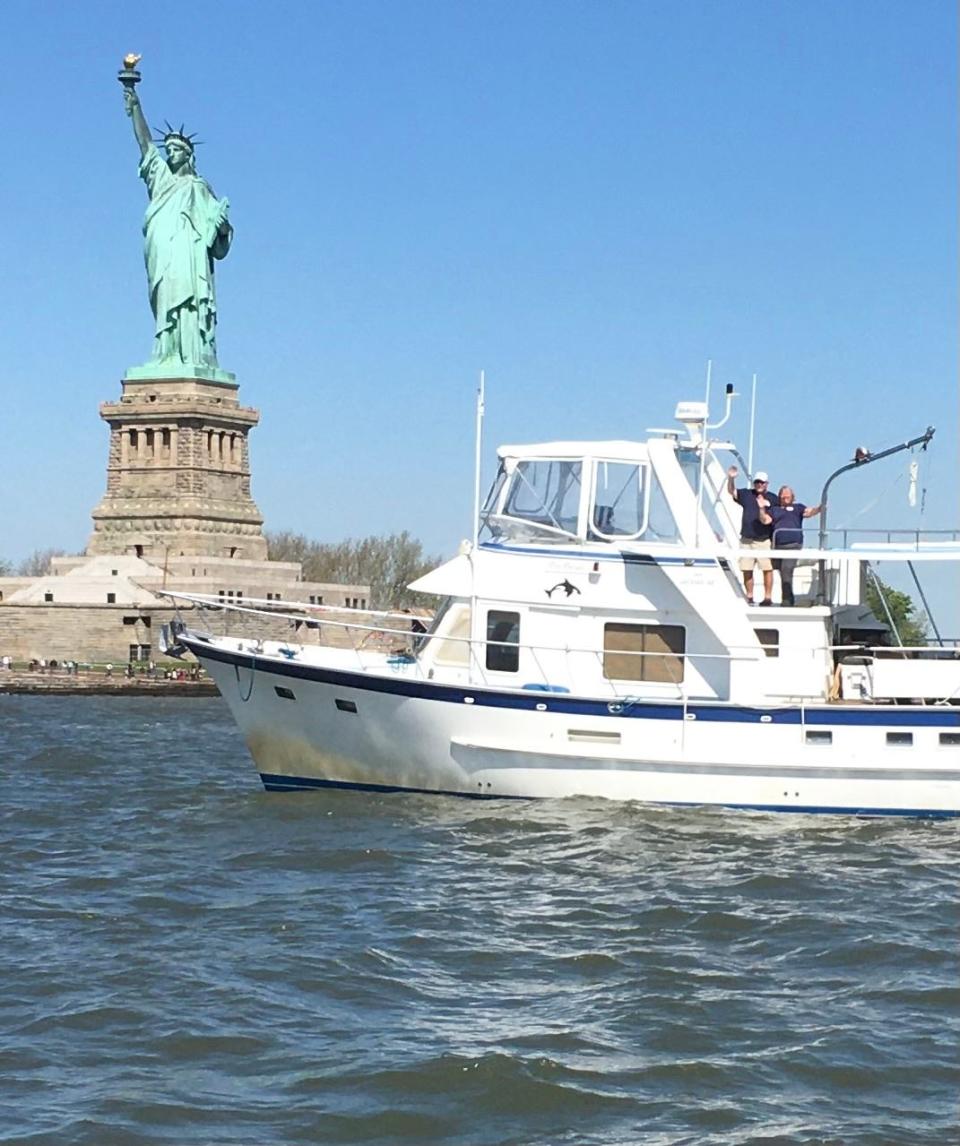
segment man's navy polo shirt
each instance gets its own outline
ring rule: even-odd
[[[744,540],[770,540],[772,532],[772,526],[763,524],[759,518],[759,511],[756,503],[758,494],[754,488],[742,488],[737,490],[738,501],[742,508],[742,517],[740,537]],[[763,494],[768,503],[768,510],[779,505],[779,501],[777,495],[770,493]]]

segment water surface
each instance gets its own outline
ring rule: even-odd
[[[960,1035],[957,876],[959,822],[870,821],[650,808],[592,800],[493,802],[336,792],[266,794],[220,700],[0,697],[0,893],[2,1012],[0,1027],[0,1141],[55,1146],[240,1143],[643,1144],[647,1146],[921,1146],[959,1141]]]

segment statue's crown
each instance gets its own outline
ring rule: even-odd
[[[166,128],[165,132],[155,128],[156,142],[166,145],[175,140],[185,145],[193,153],[196,146],[203,142],[195,138],[197,133],[186,133],[182,122],[179,129],[174,128],[169,122],[165,120]]]

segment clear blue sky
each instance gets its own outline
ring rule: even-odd
[[[251,438],[255,495],[270,529],[294,529],[324,540],[410,528],[432,552],[450,552],[471,531],[473,402],[477,371],[488,374],[487,459],[499,441],[641,436],[646,426],[668,424],[676,398],[700,396],[708,357],[718,386],[760,375],[757,464],[813,502],[825,476],[863,442],[877,449],[936,425],[939,433],[920,477],[928,486],[924,516],[906,505],[905,459],[879,464],[837,484],[831,523],[958,526],[957,13],[949,0],[709,0],[405,2],[35,4],[14,0],[4,6],[0,99],[7,110],[5,178],[0,182],[3,514],[0,555],[16,560],[38,547],[83,548],[105,481],[107,434],[96,405],[117,397],[124,368],[148,358],[152,331],[139,238],[145,196],[115,70],[126,50],[143,52],[141,98],[150,122],[183,121],[200,135],[199,170],[232,204],[235,246],[218,269],[220,364],[238,374],[242,399],[264,415]],[[745,441],[748,402],[742,401],[731,428]],[[960,595],[957,584],[938,589],[941,602]]]

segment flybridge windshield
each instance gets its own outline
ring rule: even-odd
[[[582,483],[581,479],[582,465],[580,461],[536,459],[518,462],[503,507],[504,515],[575,535],[577,531]]]
[[[532,533],[577,536],[582,484],[582,460],[528,459],[517,462],[515,466],[502,466],[483,510],[483,522],[496,533],[502,533],[509,518],[510,532],[517,533],[517,525]]]
[[[481,521],[493,537],[535,537],[542,540],[574,538],[609,541],[636,539],[644,534],[648,526],[649,491],[647,466],[641,462],[604,459],[509,458],[504,460],[481,514]]]
[[[646,502],[643,477],[646,468],[636,463],[599,460],[596,465],[591,531],[602,538],[634,538],[642,534],[646,526]]]

